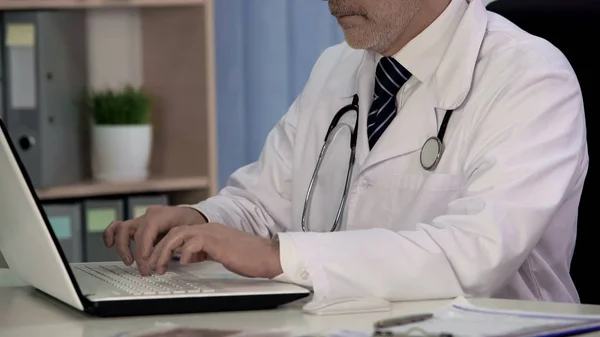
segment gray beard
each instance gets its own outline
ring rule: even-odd
[[[420,8],[420,0],[389,0],[387,1],[382,1],[376,11],[368,17],[368,24],[360,28],[355,27],[344,29],[344,35],[349,46],[355,49],[363,49],[381,53],[397,40],[399,36],[403,33],[413,17]]]

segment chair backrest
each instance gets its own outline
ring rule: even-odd
[[[595,215],[592,200],[593,187],[598,181],[595,170],[594,159],[598,150],[598,135],[593,128],[598,122],[600,114],[600,53],[595,52],[600,34],[600,1],[596,0],[496,0],[487,6],[488,10],[497,13],[511,21],[527,32],[549,41],[563,52],[570,62],[578,77],[583,94],[588,134],[590,165],[579,209],[578,224],[578,236],[571,268],[571,275],[579,292],[582,303],[600,304],[600,277],[598,260],[600,259],[600,223]]]

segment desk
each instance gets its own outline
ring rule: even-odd
[[[7,270],[0,269],[0,337],[34,337],[38,336],[51,337],[109,337],[122,332],[145,329],[158,323],[171,323],[193,327],[220,329],[243,329],[258,330],[278,328],[285,328],[296,333],[307,333],[340,329],[370,329],[374,321],[387,317],[434,310],[448,303],[449,300],[399,303],[394,305],[392,312],[330,316],[315,316],[302,314],[300,301],[275,310],[228,313],[193,314],[187,315],[167,315],[129,318],[112,318],[108,319],[89,317],[55,301],[27,286]],[[600,314],[600,306],[581,305],[486,299],[473,299],[474,304],[492,308],[503,309],[535,310],[563,314]]]

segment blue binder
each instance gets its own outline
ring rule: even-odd
[[[78,203],[72,203],[68,204],[48,204],[42,205],[47,216],[55,235],[59,242],[68,262],[83,262],[83,239],[81,233],[81,205]]]

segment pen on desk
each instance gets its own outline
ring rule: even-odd
[[[398,326],[406,325],[412,323],[421,322],[429,319],[433,317],[433,314],[429,313],[427,314],[420,314],[386,319],[378,321],[374,324],[375,328],[379,329],[383,329]]]
[[[448,333],[432,334],[424,333],[421,331],[417,331],[418,334],[412,334],[412,331],[398,333],[386,331],[384,332],[380,331],[376,331],[372,336],[373,337],[416,337],[414,336],[423,337],[456,337],[452,334]]]

